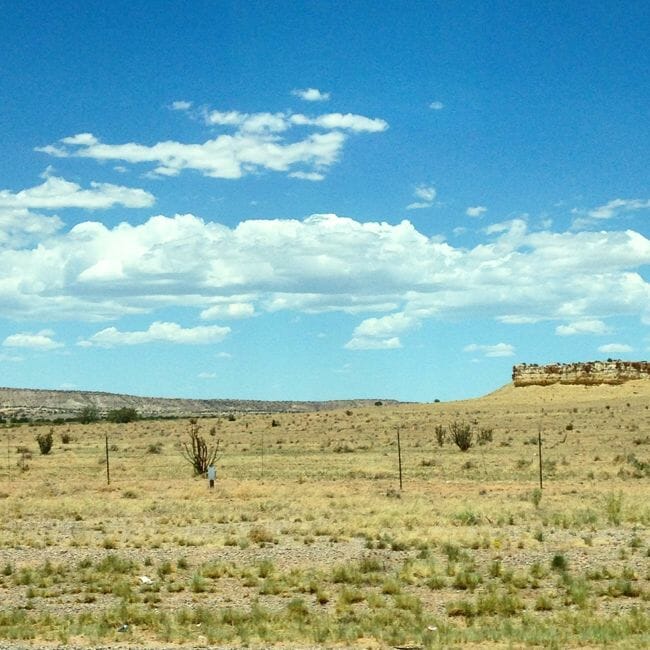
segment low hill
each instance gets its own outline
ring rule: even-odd
[[[225,399],[193,399],[144,397],[103,392],[4,388],[0,387],[0,417],[7,418],[48,419],[77,417],[86,407],[95,407],[102,416],[109,411],[124,408],[134,408],[141,417],[179,417],[221,415],[231,413],[250,413],[307,412],[374,405],[378,402],[389,404],[397,404],[395,400],[360,399],[356,400],[310,401],[272,401]]]

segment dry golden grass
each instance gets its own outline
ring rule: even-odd
[[[34,437],[51,427],[32,425],[0,429],[0,516],[0,638],[35,644],[54,642],[73,645],[250,645],[390,647],[401,644],[428,647],[599,647],[642,648],[650,646],[649,492],[650,464],[650,381],[612,387],[507,387],[479,400],[302,414],[241,415],[231,422],[227,418],[199,420],[208,443],[220,438],[223,449],[216,489],[209,492],[205,479],[195,478],[179,450],[188,430],[188,421],[143,421],[129,424],[55,425],[52,454],[41,456]],[[475,432],[492,429],[493,440],[463,453],[449,441],[438,446],[434,429],[454,421],[470,423]],[[544,443],[544,491],[538,493],[537,437],[540,426]],[[402,447],[403,491],[398,490],[397,427]],[[111,484],[106,482],[105,437],[108,436]]]

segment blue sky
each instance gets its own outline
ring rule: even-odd
[[[6,3],[0,23],[0,357],[3,386],[100,390],[158,396],[302,399],[381,397],[428,402],[480,395],[508,382],[512,364],[616,358],[647,359],[650,346],[650,164],[649,4],[642,2],[595,3],[587,2],[133,2]]]

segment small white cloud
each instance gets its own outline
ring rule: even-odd
[[[305,89],[294,89],[291,94],[305,101],[312,102],[320,102],[329,100],[332,95],[328,92],[322,92],[315,88],[307,88]]]
[[[633,351],[632,347],[626,344],[616,343],[610,343],[598,347],[598,351],[604,354],[611,354],[628,353]]]
[[[441,110],[444,108],[444,104],[442,102],[438,101],[434,101],[429,104],[429,108],[436,111]]]
[[[392,337],[387,339],[383,339],[371,337],[355,336],[345,344],[344,348],[351,350],[374,350],[397,349],[402,347],[399,337]]]
[[[201,379],[213,379],[217,377],[217,374],[213,372],[201,372],[196,376]]]
[[[323,174],[316,172],[307,172],[297,171],[288,174],[289,177],[304,180],[316,182],[324,180],[325,176]]]
[[[171,107],[172,110],[181,111],[185,111],[189,110],[192,106],[192,102],[188,101],[180,100],[172,102]]]
[[[294,114],[290,116],[290,122],[295,125],[302,126],[310,125],[328,129],[349,130],[355,132],[366,132],[370,133],[383,131],[388,128],[388,124],[385,120],[378,118],[370,118],[365,116],[354,114],[329,113],[312,118],[306,116],[302,114]]]
[[[499,322],[506,324],[518,325],[519,324],[534,324],[539,322],[543,319],[541,317],[528,315],[514,314],[506,314],[508,315],[499,316],[495,319]]]
[[[466,215],[470,217],[478,218],[482,216],[488,209],[484,206],[474,206],[472,207],[468,207],[466,211]]]
[[[416,187],[414,191],[414,196],[420,200],[410,204],[405,208],[408,210],[428,208],[432,206],[437,194],[435,187],[428,185],[421,184]]]
[[[234,356],[230,353],[226,352],[218,352],[216,356],[217,358],[226,359],[230,359]]]
[[[110,327],[98,332],[79,344],[83,347],[95,346],[108,347],[123,345],[136,345],[160,342],[195,345],[217,343],[223,340],[231,331],[229,327],[211,326],[200,326],[192,328],[183,328],[176,323],[164,322],[154,322],[146,331],[121,332],[114,327]]]
[[[514,356],[515,352],[515,349],[513,345],[504,343],[500,343],[493,345],[489,345],[469,344],[463,348],[463,352],[474,352],[483,354],[486,357],[507,357]]]
[[[218,304],[208,308],[201,312],[200,316],[202,320],[236,319],[248,318],[255,315],[255,309],[253,305],[249,303],[236,302],[227,304]]]
[[[75,135],[62,138],[61,141],[62,143],[70,145],[89,146],[97,144],[99,141],[93,134],[85,132],[86,133],[80,133]]]
[[[64,344],[58,342],[53,339],[54,333],[50,330],[43,330],[36,333],[19,333],[8,336],[3,342],[3,346],[7,347],[36,349],[41,350],[50,350],[64,347]]]
[[[586,319],[564,325],[560,325],[556,327],[555,333],[560,336],[567,336],[583,334],[604,334],[610,331],[604,322],[596,319]]]

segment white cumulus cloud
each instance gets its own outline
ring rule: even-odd
[[[427,319],[488,317],[513,325],[550,321],[565,328],[598,328],[592,322],[620,316],[647,318],[650,288],[643,271],[650,263],[650,239],[635,231],[592,232],[530,230],[525,220],[516,219],[490,227],[474,247],[456,247],[438,237],[424,235],[407,220],[397,223],[357,220],[332,214],[316,214],[304,219],[264,219],[243,221],[233,227],[188,214],[155,216],[142,223],[109,226],[96,221],[82,222],[70,228],[33,219],[33,233],[20,232],[15,214],[10,221],[17,233],[0,241],[0,311],[5,319],[85,320],[98,322],[130,315],[155,314],[164,309],[182,307],[205,319],[245,317],[283,310],[304,313],[342,312],[361,317],[347,348],[401,346],[405,333]],[[155,332],[123,332],[110,328],[89,343],[153,339]]]
[[[90,189],[84,189],[76,183],[55,176],[47,176],[42,184],[13,193],[9,190],[0,190],[0,208],[51,209],[74,208],[83,208],[92,210],[110,208],[116,205],[132,208],[150,207],[155,201],[154,196],[142,189],[132,188],[106,183],[91,182]]]
[[[188,328],[184,328],[175,323],[158,321],[151,324],[147,330],[123,332],[114,327],[110,327],[97,332],[88,339],[80,342],[81,347],[97,346],[104,347],[111,347],[127,345],[137,345],[161,342],[178,344],[197,345],[216,343],[221,342],[231,331],[229,327],[211,326],[200,326]]]
[[[440,101],[434,101],[429,104],[429,108],[436,111],[441,110],[444,108],[444,104]]]
[[[606,324],[603,321],[595,319],[588,319],[557,326],[555,331],[558,336],[567,336],[583,334],[604,334],[610,331]]]
[[[373,317],[364,320],[356,327],[350,340],[345,344],[344,348],[353,350],[372,349],[394,349],[402,346],[400,339],[397,335],[418,326],[419,322],[415,317],[400,312],[381,317]]]
[[[24,332],[7,336],[3,342],[3,346],[15,348],[27,348],[39,350],[50,350],[64,347],[64,344],[54,340],[54,332],[50,330],[43,330],[36,333]]]
[[[329,100],[331,95],[329,92],[323,92],[315,88],[310,88],[303,89],[294,89],[291,94],[305,101],[312,102],[320,102]]]
[[[463,352],[477,353],[482,354],[486,357],[507,357],[514,356],[515,352],[515,349],[513,345],[504,343],[500,343],[493,345],[482,345],[473,343],[468,345],[463,348]]]

